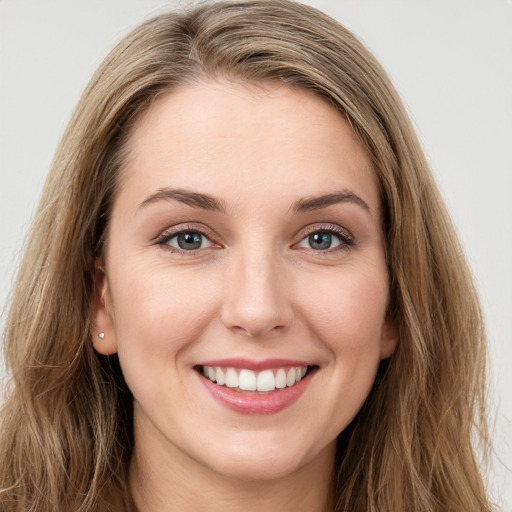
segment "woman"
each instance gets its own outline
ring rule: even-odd
[[[12,373],[12,386],[2,414],[0,501],[2,510],[319,510],[489,510],[471,442],[475,422],[486,445],[483,399],[484,334],[478,302],[457,241],[404,109],[380,65],[348,31],[314,9],[283,0],[206,4],[186,13],[162,15],[141,25],[117,46],[97,71],[79,104],[56,155],[19,275],[6,328],[7,361]]]

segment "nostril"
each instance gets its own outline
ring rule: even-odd
[[[229,328],[239,334],[250,337],[257,338],[271,334],[275,334],[280,333],[285,330],[286,327],[283,325],[276,325],[270,326],[263,324],[257,324],[255,322],[247,323],[246,326],[234,325]]]

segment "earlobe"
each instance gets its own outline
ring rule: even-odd
[[[390,358],[393,353],[398,343],[398,330],[395,323],[388,314],[383,325],[381,341],[380,360]]]
[[[110,355],[117,352],[117,346],[109,291],[108,282],[105,272],[101,264],[98,260],[95,264],[95,287],[92,299],[91,310],[91,337],[94,348],[99,353],[105,355]]]

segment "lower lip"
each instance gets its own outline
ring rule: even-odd
[[[293,386],[275,390],[275,391],[264,393],[237,391],[228,387],[218,385],[201,375],[199,376],[203,384],[213,397],[217,401],[227,408],[240,414],[251,415],[268,415],[275,414],[290,406],[297,401],[304,392],[311,381],[313,371],[308,373],[304,378]]]

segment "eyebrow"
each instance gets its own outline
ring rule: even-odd
[[[165,188],[158,189],[155,193],[148,196],[143,202],[139,204],[139,210],[153,203],[164,200],[174,200],[180,202],[189,206],[217,212],[226,213],[224,202],[208,194],[189,191],[182,189]],[[371,214],[371,209],[365,201],[355,193],[348,190],[342,190],[338,192],[331,193],[309,198],[303,198],[297,201],[292,205],[291,210],[297,213],[304,213],[325,208],[332,205],[344,202],[349,202],[358,205]]]
[[[174,200],[192,207],[213,211],[221,212],[225,212],[224,203],[210,195],[201,193],[188,191],[183,189],[161,188],[154,193],[148,196],[143,202],[139,204],[139,209],[143,208],[158,201],[165,200]]]
[[[361,207],[372,215],[372,211],[368,204],[359,196],[350,190],[342,190],[337,192],[309,198],[304,198],[299,200],[292,205],[292,210],[297,213],[304,213],[325,208],[332,205],[345,202],[353,203]]]

